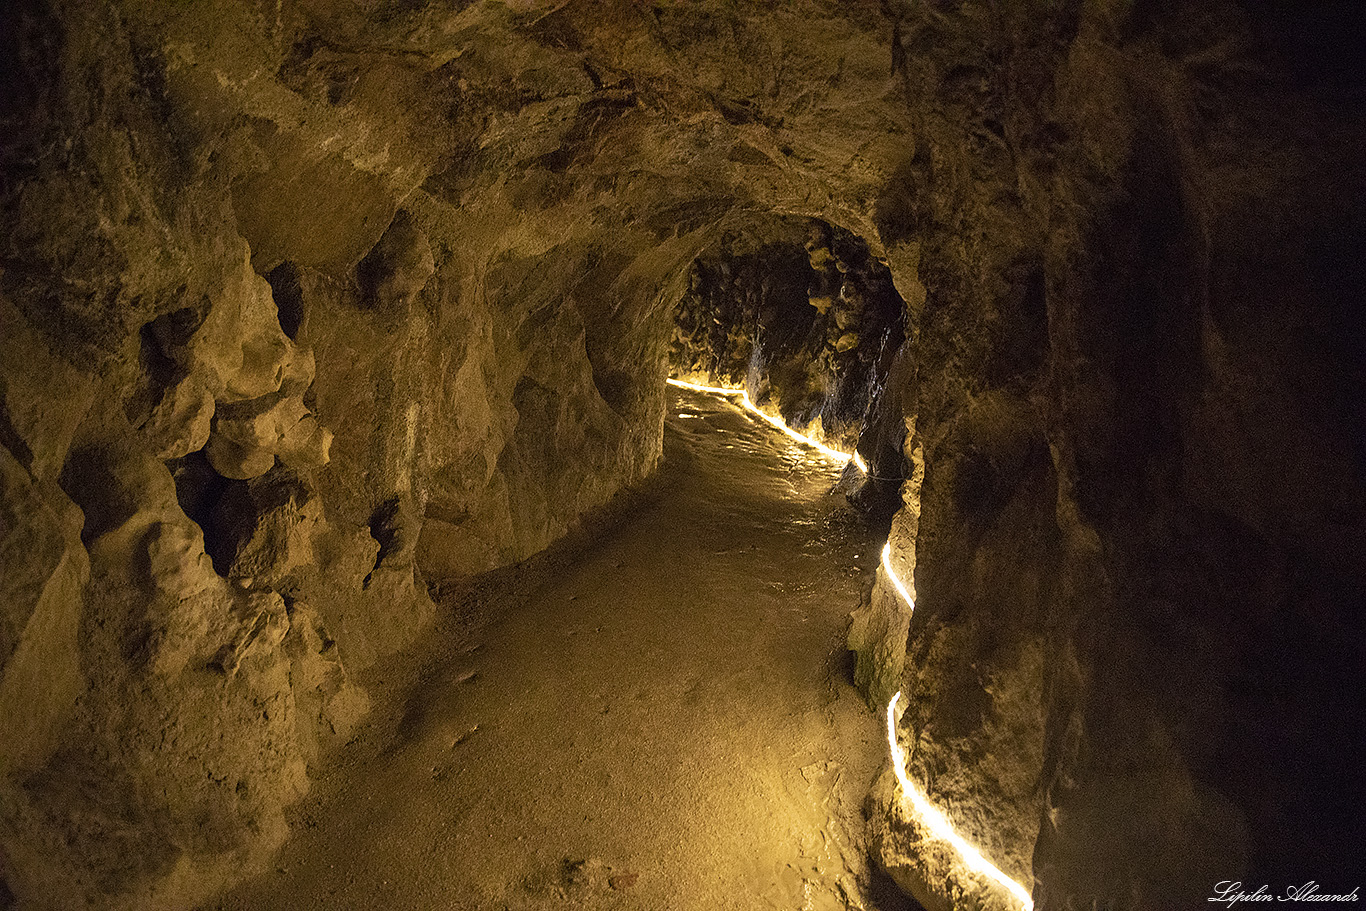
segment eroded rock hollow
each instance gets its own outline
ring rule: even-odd
[[[1365,886],[1359,851],[1366,561],[1366,342],[1361,315],[1366,235],[1366,92],[1356,54],[1366,16],[1351,0],[1302,5],[1255,0],[1140,2],[548,2],[16,0],[0,16],[0,907],[190,908],[264,866],[288,834],[285,812],[370,707],[363,676],[431,628],[430,583],[469,579],[532,557],[654,471],[661,456],[667,376],[744,389],[760,408],[868,463],[840,484],[889,542],[888,558],[852,620],[855,678],[878,714],[899,690],[910,777],[1040,909],[1202,906],[1217,883],[1322,884],[1325,894]],[[914,818],[889,769],[868,798],[872,858],[926,907],[1006,907],[1010,896],[972,875]]]

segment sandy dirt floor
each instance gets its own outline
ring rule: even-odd
[[[448,615],[420,655],[406,657],[367,684],[377,696],[373,719],[325,765],[308,799],[292,814],[295,833],[271,870],[210,907],[225,911],[384,909],[711,911],[910,908],[870,875],[862,842],[861,802],[886,753],[880,725],[850,685],[843,633],[878,554],[863,525],[833,488],[842,467],[809,453],[716,396],[674,391],[661,475],[623,519],[574,547],[444,599]]]

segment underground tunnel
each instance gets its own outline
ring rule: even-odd
[[[11,0],[0,14],[0,909],[222,911],[253,909],[619,909],[623,911],[1005,909],[1138,911],[1360,901],[1366,646],[1366,86],[1366,8],[1352,0],[461,0]]]

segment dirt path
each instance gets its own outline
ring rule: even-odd
[[[295,817],[296,833],[270,872],[214,906],[225,911],[400,909],[503,911],[566,907],[652,911],[744,911],[891,907],[869,899],[859,805],[884,754],[880,728],[850,685],[841,635],[877,551],[839,496],[826,495],[840,470],[825,460],[809,459],[785,438],[711,396],[679,392],[670,416],[663,477],[652,500],[466,641],[432,660],[395,708],[398,725],[377,723],[348,746]]]

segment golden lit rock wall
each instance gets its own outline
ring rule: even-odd
[[[1354,316],[1364,273],[1349,248],[1363,239],[1360,87],[1344,35],[1360,34],[1360,15],[1338,4],[1292,15],[1259,4],[965,4],[904,4],[905,82],[917,136],[915,152],[878,204],[878,229],[891,263],[913,263],[926,294],[914,318],[913,446],[924,454],[913,577],[919,600],[905,660],[905,731],[913,775],[992,861],[1033,889],[1038,908],[1156,908],[1201,904],[1221,879],[1289,886],[1312,869],[1328,891],[1349,892],[1359,871],[1338,789],[1360,744],[1360,692],[1351,684],[1366,576],[1357,545],[1363,530],[1362,335]],[[893,805],[889,775],[880,785],[875,848],[900,882],[941,897],[963,888]]]

